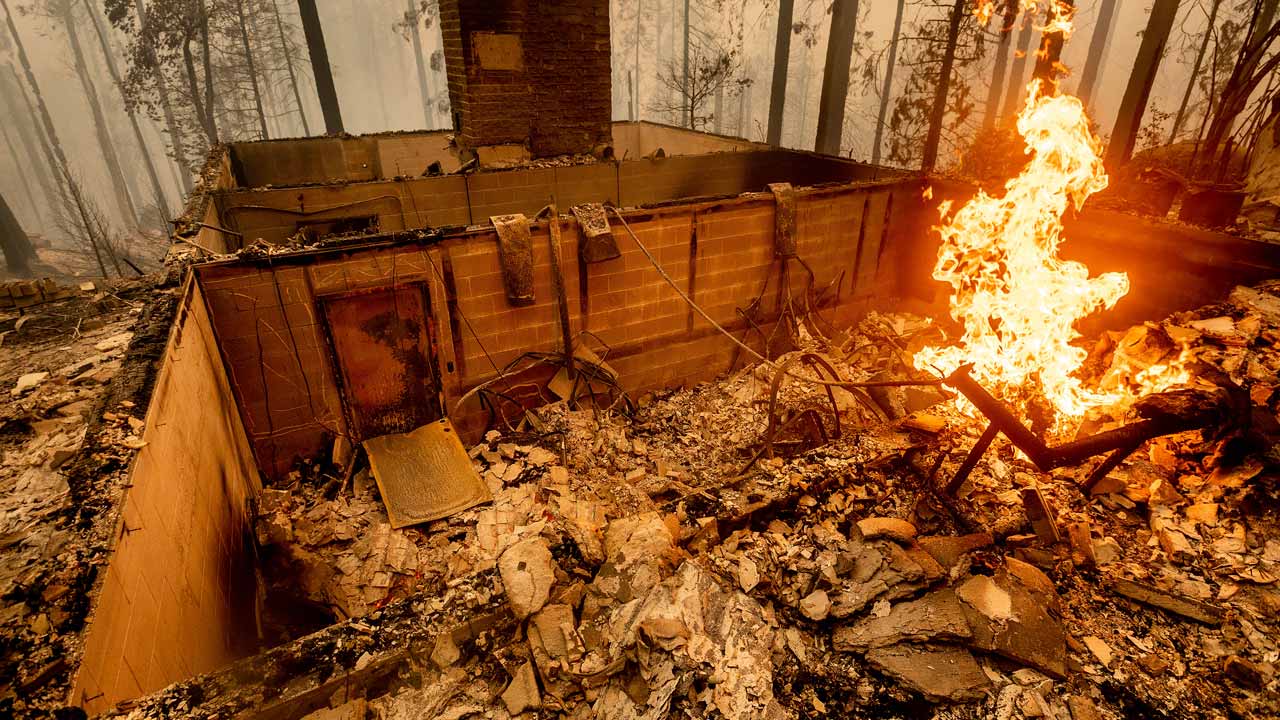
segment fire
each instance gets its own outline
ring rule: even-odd
[[[996,197],[981,191],[948,218],[950,202],[939,205],[943,224],[935,228],[942,241],[932,277],[951,284],[950,313],[965,329],[956,345],[920,349],[912,360],[917,367],[947,373],[966,363],[973,363],[973,377],[1018,409],[1024,418],[1035,418],[1037,404],[1046,401],[1052,407],[1051,428],[1065,432],[1091,408],[1111,405],[1132,396],[1131,391],[1154,392],[1186,379],[1179,363],[1151,368],[1130,380],[1130,387],[1104,390],[1086,387],[1076,374],[1088,353],[1071,342],[1080,336],[1073,324],[1091,313],[1112,308],[1130,289],[1125,273],[1106,273],[1092,278],[1086,265],[1057,257],[1063,229],[1061,220],[1069,205],[1079,209],[1088,197],[1109,184],[1100,156],[1101,142],[1091,133],[1083,104],[1075,96],[1045,93],[1038,79],[1028,87],[1028,100],[1016,123],[1031,158],[1018,176],[1006,182],[1004,196]],[[1052,12],[1048,26],[1070,33],[1070,12]],[[1061,2],[1049,7],[1061,11]]]

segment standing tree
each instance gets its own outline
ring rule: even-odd
[[[30,275],[32,262],[36,259],[35,251],[28,237],[10,208],[4,197],[0,194],[0,248],[3,254],[8,272],[17,277],[26,277]]]
[[[950,87],[962,19],[965,14],[966,0],[955,0],[951,13],[938,77],[924,147],[922,153],[922,167],[926,172],[934,170],[936,163],[943,123],[946,116],[948,93]]]
[[[406,0],[407,8],[402,21],[397,27],[411,42],[414,56],[424,118],[424,127],[428,129],[435,127],[435,117],[432,96],[427,68],[423,53],[420,25],[424,22],[429,28],[435,18],[430,14],[433,10],[438,13],[438,6],[424,1],[420,6],[413,0]]]
[[[858,0],[834,0],[833,4],[820,99],[815,148],[818,152],[833,155],[840,155],[845,109],[848,93],[849,77],[857,25]]]
[[[12,66],[6,63],[0,70],[0,106],[7,117],[1,121],[17,131],[19,142],[27,154],[43,193],[43,216],[48,219],[47,213],[54,208],[60,194],[60,189],[55,179],[55,161],[48,144],[35,121],[37,116],[17,75]],[[0,47],[6,46],[4,35],[0,33]]]
[[[310,57],[327,134],[334,135],[342,133],[344,129],[340,108],[324,38],[323,30],[320,20],[315,0],[298,0],[303,29]]]
[[[294,66],[295,49],[291,37],[291,33],[287,33],[278,5],[278,0],[270,0],[271,9],[280,49],[282,54],[290,86],[304,134],[308,137],[311,133],[300,90]]]
[[[38,83],[33,71],[21,37],[18,31],[8,4],[8,0],[0,0],[0,7],[5,13],[7,26],[16,54],[34,98],[34,105],[41,122],[51,157],[50,164],[60,171],[64,171],[67,165],[67,159]],[[65,202],[67,198],[63,183],[58,181],[57,185],[61,201]],[[26,89],[23,89],[24,98]]]
[[[1150,93],[1178,8],[1178,0],[1155,0],[1124,95],[1106,154],[1107,164],[1113,167],[1127,162],[1132,154]]]
[[[776,146],[781,144],[784,108],[785,107],[791,37],[793,30],[793,22],[794,0],[779,0],[779,9],[776,30],[776,36],[768,121],[767,138],[768,144]]]
[[[1212,0],[1205,29],[1202,34],[1195,56],[1192,72],[1174,118],[1168,141],[1170,145],[1175,142],[1185,118],[1188,103],[1199,78],[1201,69],[1209,43],[1215,32],[1215,23],[1222,0]]]
[[[1081,75],[1076,94],[1086,106],[1090,105],[1094,89],[1101,74],[1103,57],[1108,44],[1118,0],[1101,0],[1098,11],[1085,65]]]
[[[1257,122],[1247,123],[1240,128],[1250,134],[1255,133],[1278,90],[1276,86],[1276,76],[1280,70],[1280,52],[1273,51],[1280,43],[1280,24],[1275,21],[1278,0],[1251,0],[1247,4],[1249,18],[1241,49],[1219,95],[1213,103],[1207,133],[1197,154],[1203,164],[1200,171],[1208,172],[1216,162],[1225,173],[1236,144],[1231,129],[1242,115],[1252,115]],[[1245,113],[1252,103],[1253,113]]]
[[[1018,4],[1014,2],[1006,2],[999,31],[999,40],[992,80],[989,86],[983,124],[984,129],[990,129],[996,124],[1001,96],[1001,91],[1004,83],[1012,34],[1018,15]]]
[[[889,45],[883,84],[880,94],[879,107],[873,144],[873,153],[872,164],[878,165],[880,161],[886,118],[892,92],[894,72],[896,66],[899,40],[906,0],[898,0],[892,35]]]
[[[1015,53],[1014,65],[1010,74],[1000,117],[1003,121],[1013,117],[1017,114],[1025,77],[1028,58],[1035,25],[1031,13],[1027,13],[1024,17],[1021,31],[1018,38],[1018,47]]]
[[[685,112],[692,129],[702,129],[714,120],[714,113],[708,111],[707,103],[727,87],[732,92],[739,91],[749,80],[738,78],[739,62],[736,51],[726,50],[709,38],[700,36],[693,39],[690,46],[689,74],[686,82],[683,60],[669,60],[658,77],[660,85],[670,91],[670,101],[657,98],[650,102],[650,110],[661,113]]]
[[[153,197],[161,221],[162,229],[167,234],[167,224],[163,216],[169,211],[167,199],[161,185],[155,164],[144,140],[135,108],[124,102],[134,140],[140,154],[151,185]],[[81,0],[91,21],[113,85],[123,101],[124,89],[115,58],[114,51],[108,39],[106,31],[96,9],[90,0]]]

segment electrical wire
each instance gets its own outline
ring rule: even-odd
[[[669,286],[696,312],[717,330],[764,365],[776,371],[781,369],[779,365],[739,340],[717,322],[688,296],[670,276],[630,227],[620,210],[615,206],[609,204],[608,209],[613,211],[630,237]],[[783,370],[784,374],[794,379],[815,385],[848,388],[918,386],[934,386],[942,384],[942,378],[927,380],[853,382],[840,381],[834,382],[799,375],[787,370]]]

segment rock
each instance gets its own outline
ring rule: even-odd
[[[499,558],[498,567],[508,601],[517,619],[523,619],[542,608],[549,599],[557,568],[546,543],[539,537],[523,539],[509,547]]]
[[[918,544],[938,562],[941,566],[947,569],[955,566],[961,556],[974,550],[990,546],[994,542],[991,533],[975,533],[962,536],[939,536],[923,537],[919,539]]]
[[[1071,554],[1073,562],[1079,567],[1094,567],[1097,563],[1091,533],[1090,523],[1086,521],[1079,521],[1067,524],[1066,528],[1071,547]]]
[[[18,397],[42,384],[48,378],[50,373],[46,372],[26,373],[19,377],[14,387],[11,391],[11,396]]]
[[[815,621],[820,621],[824,619],[828,616],[831,606],[831,602],[827,594],[824,590],[819,589],[811,593],[800,601],[800,610],[803,615],[808,618]]]
[[[1223,660],[1223,673],[1247,689],[1260,690],[1269,682],[1270,676],[1275,673],[1268,667],[1264,671],[1264,667],[1236,655],[1230,655]]]
[[[1154,531],[1160,546],[1173,562],[1181,564],[1191,562],[1194,558],[1195,552],[1186,536],[1177,530],[1170,527],[1162,527]]]
[[[1083,643],[1104,667],[1109,667],[1113,658],[1113,653],[1111,647],[1103,640],[1095,636],[1087,636],[1081,639]]]
[[[516,672],[507,688],[501,693],[501,698],[508,712],[512,715],[518,715],[526,710],[539,708],[542,704],[538,689],[537,680],[532,663],[527,661]]]
[[[1123,556],[1123,550],[1117,541],[1113,538],[1109,536],[1099,540],[1095,540],[1093,544],[1094,557],[1098,565],[1106,565],[1114,562]]]
[[[557,603],[548,605],[532,616],[527,631],[529,645],[542,685],[549,694],[558,697],[566,697],[573,693],[573,681],[565,676],[571,666],[583,657],[585,648],[576,628],[573,609],[569,604]]]
[[[1188,520],[1198,523],[1212,526],[1217,525],[1219,504],[1215,503],[1197,503],[1186,507],[1185,514]]]
[[[917,600],[899,603],[893,606],[887,616],[866,618],[853,625],[837,629],[832,638],[833,646],[842,651],[884,647],[907,641],[962,640],[970,638],[972,634],[964,612],[954,592],[948,588],[928,594]]]
[[[133,333],[126,331],[111,336],[95,344],[95,349],[99,352],[109,352],[126,346],[132,338]]]
[[[1148,503],[1152,505],[1178,505],[1186,501],[1169,480],[1162,478],[1157,478],[1151,485],[1149,489],[1149,494]]]
[[[1244,286],[1237,286],[1232,291],[1228,299],[1234,305],[1254,312],[1261,316],[1271,326],[1280,325],[1280,297],[1267,292]]]
[[[1103,720],[1103,716],[1094,703],[1088,697],[1081,695],[1070,695],[1067,699],[1067,703],[1071,716],[1071,720]]]
[[[1009,592],[999,587],[989,576],[975,575],[969,579],[956,590],[956,595],[990,620],[1001,622],[1008,620],[1012,614],[1012,600]]]
[[[883,538],[888,538],[904,544],[910,544],[915,537],[917,531],[914,525],[901,519],[885,517],[873,517],[858,521],[857,526],[862,538],[868,540]]]
[[[445,632],[437,636],[429,659],[438,668],[443,670],[460,660],[461,654],[450,633]]]
[[[758,569],[755,562],[749,557],[745,555],[739,558],[738,563],[737,577],[739,584],[743,591],[748,593],[758,585],[760,579]]]
[[[935,701],[954,702],[979,699],[991,683],[970,651],[960,648],[938,648],[904,644],[890,647],[872,649],[866,655],[867,661],[881,672]]]

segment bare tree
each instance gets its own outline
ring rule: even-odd
[[[66,167],[67,161],[55,127],[29,60],[24,44],[14,21],[7,0],[0,0],[0,9],[4,10],[8,29],[19,61],[34,98],[34,104],[43,127],[52,157],[51,164],[60,170]],[[57,185],[62,201],[67,200],[64,185],[60,181]]]
[[[965,11],[966,0],[955,0],[951,11],[948,31],[930,117],[928,132],[925,139],[922,160],[923,170],[930,171],[935,167],[946,109],[947,99],[954,64],[961,24]]]
[[[1117,0],[1101,0],[1090,44],[1086,61],[1076,93],[1083,103],[1087,105],[1091,103],[1093,91],[1101,72],[1103,56],[1109,40],[1116,8],[1118,4]]]
[[[715,119],[714,114],[707,109],[707,103],[726,88],[733,92],[739,91],[749,80],[738,77],[739,61],[736,51],[725,50],[709,38],[702,36],[691,40],[689,51],[689,68],[687,82],[682,61],[672,60],[666,63],[658,77],[660,85],[671,91],[672,100],[657,98],[651,101],[650,109],[656,112],[679,112],[687,110],[687,117],[693,129],[704,128]]]
[[[897,60],[898,48],[906,0],[898,0],[893,30],[889,45],[885,71],[883,87],[881,91],[873,148],[873,154],[872,163],[878,165],[880,161],[886,118],[892,93],[894,74]]]
[[[1232,131],[1233,126],[1241,116],[1253,115],[1260,118],[1276,93],[1275,77],[1280,68],[1280,52],[1272,52],[1280,38],[1280,23],[1274,23],[1278,0],[1253,0],[1250,4],[1248,28],[1243,44],[1230,73],[1212,107],[1211,119],[1199,154],[1206,170],[1216,161],[1225,172],[1236,144]],[[1248,132],[1254,132],[1260,123],[1247,123],[1242,128],[1249,128]],[[1252,113],[1246,112],[1252,103],[1254,108]],[[1261,87],[1265,92],[1257,93]]]
[[[342,133],[344,128],[338,98],[334,84],[323,32],[315,0],[298,0],[303,29],[309,53],[327,133],[331,135]]]
[[[793,25],[794,0],[779,0],[779,10],[778,14],[768,123],[767,142],[771,145],[781,145],[781,140],[786,94],[790,48]]]
[[[286,30],[278,5],[278,0],[270,0],[271,8],[281,52],[283,57],[291,90],[305,135],[309,136],[311,132],[301,95],[294,65],[294,50],[290,35]]]
[[[834,0],[821,91],[815,148],[819,152],[835,155],[840,154],[845,108],[848,94],[849,76],[856,35],[859,4],[857,0]]]

